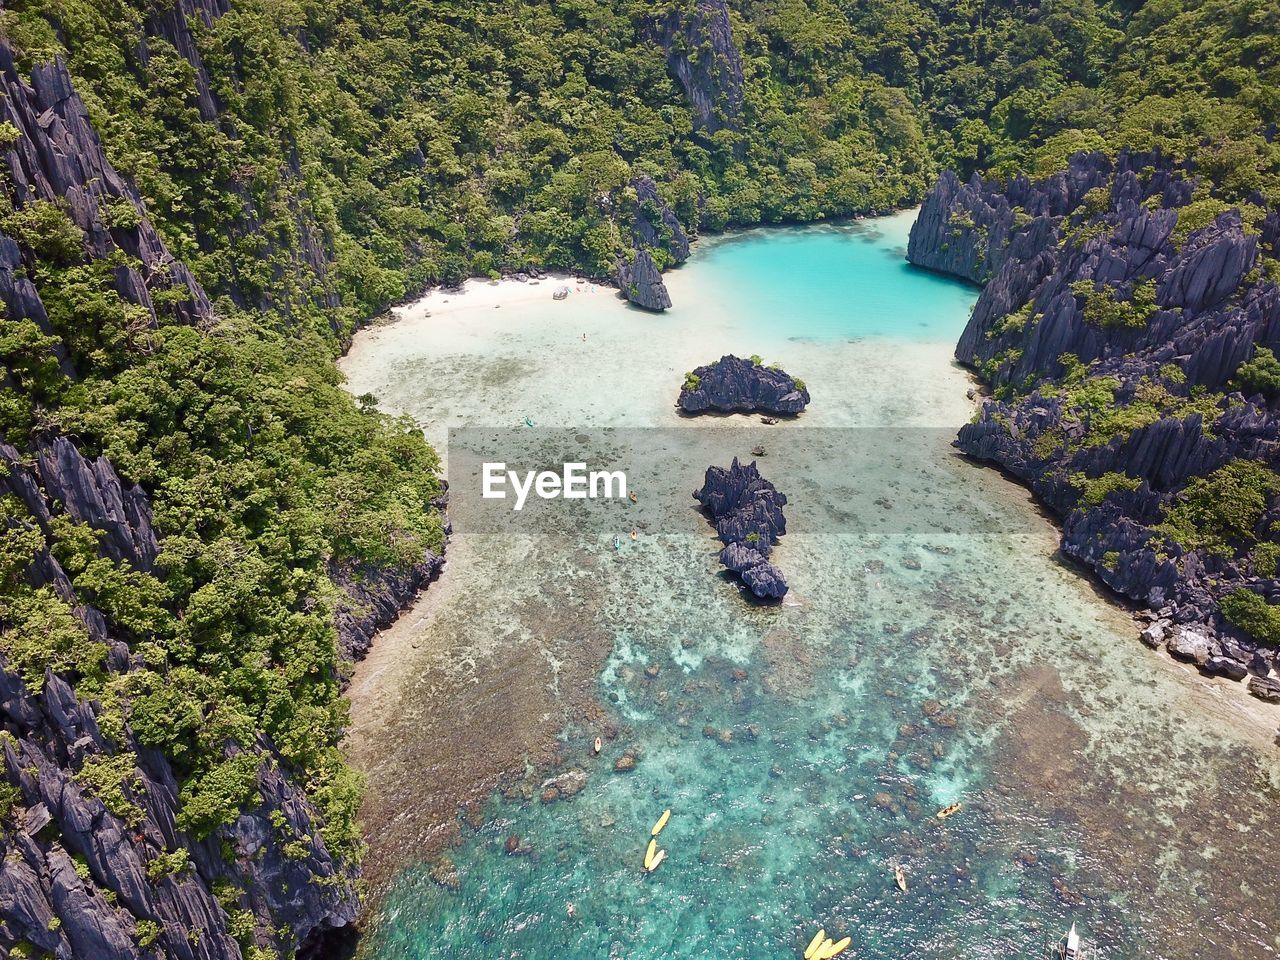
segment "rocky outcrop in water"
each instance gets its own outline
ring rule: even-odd
[[[743,466],[736,457],[729,468],[708,467],[702,487],[693,494],[708,514],[715,526],[718,537],[725,545],[720,554],[721,563],[740,578],[758,599],[780,600],[787,592],[788,586],[784,576],[768,559],[772,547],[787,530],[782,509],[787,498],[760,475],[755,462]]]
[[[1276,255],[1280,215],[1252,208],[1247,222],[1239,208],[1214,199],[1190,168],[1147,154],[1081,154],[1061,173],[1037,182],[1018,177],[1003,185],[945,175],[923,205],[908,248],[912,263],[986,283],[955,353],[995,391],[960,434],[956,446],[972,456],[998,465],[1027,484],[1063,518],[1062,550],[1118,592],[1156,612],[1142,639],[1218,675],[1268,677],[1276,667],[1274,650],[1222,614],[1223,599],[1246,589],[1272,605],[1280,601],[1273,549],[1280,512],[1271,493],[1205,485],[1229,480],[1240,463],[1276,469],[1280,430],[1276,399],[1239,380],[1241,365],[1280,345],[1280,291],[1261,262]],[[1261,496],[1258,512],[1218,538],[1211,519],[1187,505],[1224,500],[1236,505]]]
[[[688,413],[700,413],[709,411],[757,413],[791,416],[801,413],[810,401],[810,396],[804,384],[779,369],[729,355],[712,364],[698,367],[686,378],[678,399],[679,408]]]
[[[700,130],[708,134],[738,125],[742,108],[744,79],[740,55],[733,37],[730,13],[726,0],[696,0],[682,9],[672,9],[651,27],[651,35],[666,53],[668,69],[680,84],[693,111],[695,122]]]

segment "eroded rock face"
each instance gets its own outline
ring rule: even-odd
[[[786,497],[760,475],[755,462],[744,466],[735,458],[729,468],[708,467],[702,487],[693,494],[707,512],[715,526],[719,539],[727,545],[721,551],[720,560],[728,569],[740,576],[744,584],[760,599],[777,600],[785,596],[788,586],[784,575],[767,560],[773,545],[787,531],[782,508],[786,503]]]
[[[228,757],[249,750],[259,757],[256,792],[236,820],[201,839],[178,828],[179,785],[168,759],[138,742],[129,727],[106,734],[98,726],[99,709],[58,676],[25,677],[0,657],[0,729],[5,733],[0,783],[18,791],[14,808],[0,811],[0,956],[22,945],[56,957],[110,960],[148,956],[218,960],[242,957],[242,942],[285,955],[354,920],[358,908],[355,866],[334,858],[321,837],[319,815],[272,743],[225,744]],[[152,226],[136,188],[113,169],[61,62],[36,66],[29,83],[19,75],[9,47],[0,42],[0,119],[15,125],[21,135],[1,153],[15,204],[64,201],[91,260],[124,253],[129,260],[113,271],[120,297],[144,310],[154,327],[160,317],[203,328],[215,321],[209,298],[187,268],[172,256]],[[0,496],[12,495],[26,507],[32,522],[51,541],[58,516],[68,517],[99,531],[99,556],[149,572],[161,564],[161,545],[147,491],[122,479],[106,457],[89,458],[67,437],[51,436],[23,451],[0,442]],[[363,571],[335,577],[354,599],[336,615],[342,648],[354,653],[439,570],[440,558],[429,556],[412,572]],[[107,669],[122,674],[134,667],[135,655],[102,612],[82,600],[56,557],[47,548],[36,551],[23,574],[34,587],[46,587],[70,605],[93,641],[103,645]],[[17,241],[0,233],[0,295],[6,316],[52,333],[45,306],[30,279]],[[206,23],[226,9],[225,0],[182,0],[171,12],[156,15],[148,25],[190,58],[196,56],[186,17],[198,17]],[[134,765],[111,808],[82,782],[81,771],[103,758],[124,764],[132,754]],[[162,854],[173,855],[186,849],[187,861],[161,876],[149,866]],[[248,934],[233,933],[230,914],[247,912],[252,921]],[[202,115],[217,108],[205,83],[199,98]],[[77,376],[66,355],[57,356],[65,376]],[[225,884],[237,891],[219,901],[213,890]]]
[[[726,0],[697,0],[692,9],[673,9],[654,25],[652,35],[666,52],[668,68],[680,84],[693,111],[698,128],[708,134],[737,125],[741,115],[744,81],[740,55],[733,37],[729,8]]]
[[[671,307],[671,300],[661,275],[661,267],[679,265],[688,259],[690,252],[689,236],[671,208],[660,195],[655,181],[647,175],[638,175],[632,179],[629,185],[635,196],[634,205],[622,204],[616,213],[625,221],[628,209],[632,209],[630,227],[632,236],[631,253],[619,260],[615,274],[616,284],[627,299],[644,309],[661,311]]]
[[[621,260],[618,265],[616,279],[619,288],[627,299],[638,306],[651,311],[660,312],[670,307],[672,303],[668,292],[651,254],[647,249],[641,248],[636,250],[631,258]]]
[[[70,77],[61,61],[34,66],[29,84],[19,75],[10,46],[0,42],[0,119],[13,124],[22,134],[4,149],[2,156],[9,173],[13,198],[19,206],[35,201],[64,202],[71,218],[84,234],[87,254],[97,259],[118,250],[139,261],[139,265],[115,268],[116,289],[126,300],[148,310],[154,323],[157,315],[152,292],[180,291],[169,306],[180,321],[198,326],[213,319],[209,299],[184,265],[172,257],[148,220],[138,191],[117,173],[104,154],[99,138],[91,125],[85,105],[73,89]],[[37,317],[45,314],[24,295],[24,307]]]
[[[811,400],[807,389],[784,371],[764,366],[727,354],[715,363],[696,368],[693,373],[698,385],[691,388],[689,381],[682,388],[678,401],[680,408],[688,413],[699,413],[712,410],[727,412],[766,413],[776,415],[794,415],[802,412]]]
[[[1231,392],[1236,370],[1262,346],[1280,347],[1280,289],[1258,268],[1261,254],[1276,255],[1280,218],[1274,210],[1249,227],[1234,208],[1196,221],[1186,209],[1195,188],[1195,172],[1150,154],[1079,154],[1068,169],[1042,181],[1014,179],[1005,185],[944,175],[926,200],[909,242],[911,262],[986,284],[956,349],[957,360],[976,369],[1000,398],[984,400],[975,421],[961,429],[956,445],[974,458],[999,464],[1031,487],[1063,520],[1062,549],[1118,592],[1159,612],[1143,641],[1228,677],[1244,669],[1267,676],[1274,670],[1274,651],[1263,649],[1219,613],[1218,600],[1235,589],[1249,588],[1275,604],[1280,598],[1275,570],[1256,570],[1248,559],[1183,549],[1155,530],[1187,484],[1237,459],[1275,465],[1280,422],[1275,400]],[[1071,392],[1083,372],[1112,397],[1105,407],[1148,410],[1110,437],[1097,436],[1096,413]],[[1119,475],[1128,479],[1093,502],[1083,499],[1080,479]],[[1193,391],[1227,394],[1219,404],[1192,403]],[[1271,535],[1272,510],[1259,525],[1260,536]]]
[[[329,577],[347,596],[336,605],[335,612],[339,649],[345,660],[355,662],[363,659],[372,647],[376,632],[390,626],[421,591],[438,577],[444,566],[445,558],[428,550],[422,561],[408,570],[363,567],[355,569],[345,564],[329,563]]]
[[[166,757],[138,743],[127,728],[113,740],[98,729],[96,704],[81,700],[63,679],[49,672],[35,691],[0,659],[0,727],[5,733],[3,779],[20,791],[16,810],[0,812],[0,910],[0,948],[6,951],[25,941],[58,957],[124,958],[141,955],[134,941],[152,924],[157,946],[169,956],[194,959],[240,957],[240,946],[229,931],[229,912],[248,910],[255,919],[254,943],[281,951],[292,950],[322,932],[354,921],[358,904],[352,866],[334,860],[320,837],[318,816],[272,745],[263,739],[251,747],[261,755],[256,796],[237,820],[202,840],[177,828],[180,788]],[[159,550],[149,500],[139,487],[125,485],[107,459],[87,460],[68,439],[60,438],[37,450],[30,464],[11,446],[0,444],[0,495],[15,495],[48,535],[55,516],[65,513],[101,532],[99,554],[141,569],[153,569]],[[110,670],[129,671],[134,656],[99,611],[78,601],[72,582],[50,551],[41,550],[25,573],[32,585],[48,587],[70,603],[94,641],[104,644]],[[122,791],[123,804],[109,808],[77,776],[87,763],[132,754],[136,761]],[[186,849],[188,865],[164,877],[149,876],[148,867],[158,856]],[[223,881],[242,891],[224,906],[212,892]],[[286,844],[302,842],[286,856]],[[228,743],[228,757],[241,750]]]
[[[686,231],[671,208],[659,194],[655,181],[647,175],[641,175],[632,179],[631,184],[637,199],[636,213],[633,222],[633,229],[637,245],[652,249],[663,249],[668,261],[675,264],[685,263],[690,253],[690,241]]]

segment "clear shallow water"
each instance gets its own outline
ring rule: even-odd
[[[690,510],[687,527],[647,531],[617,552],[597,529],[572,536],[458,536],[444,580],[377,645],[353,683],[352,760],[367,772],[372,908],[359,954],[368,958],[796,958],[818,925],[852,938],[855,957],[1036,957],[1046,935],[1076,921],[1109,957],[1271,957],[1276,950],[1275,865],[1276,752],[1237,696],[1143,650],[1128,620],[1052,559],[1056,534],[1015,486],[953,458],[941,431],[928,473],[886,457],[848,482],[898,512],[968,511],[975,497],[1009,514],[1000,534],[859,535],[793,526],[775,557],[793,585],[794,605],[749,606],[718,572],[709,526]],[[967,418],[966,379],[948,360],[974,292],[898,264],[908,215],[847,230],[761,231],[707,245],[669,280],[676,309],[653,318],[586,290],[557,305],[546,296],[496,308],[475,293],[363,336],[344,365],[354,392],[375,391],[388,409],[415,414],[437,444],[458,424],[509,426],[532,412],[544,426],[622,425],[734,431],[746,418],[681,421],[670,408],[681,372],[726,352],[759,353],[807,379],[816,401],[800,421],[777,429],[879,425],[952,428]],[[851,276],[887,273],[881,306],[850,316],[848,295],[825,281],[836,257]],[[639,870],[651,823],[670,806],[666,863],[650,877]],[[588,776],[581,794],[545,805],[539,798],[546,777],[577,768]],[[761,468],[785,493],[803,497],[809,479],[766,457]],[[757,281],[808,309],[786,318],[745,292]],[[688,499],[684,476],[665,488],[651,480],[643,495]],[[933,814],[955,799],[965,808],[943,824]],[[908,870],[908,893],[893,885],[894,862]],[[612,769],[624,751],[639,758],[630,773]],[[816,469],[839,469],[838,449]]]
[[[752,230],[707,244],[699,252],[696,267],[699,282],[715,288],[724,299],[724,308],[740,319],[741,329],[771,339],[783,331],[790,337],[833,339],[864,337],[955,341],[974,300],[974,289],[958,281],[924,274],[907,264],[905,256],[912,217],[900,215],[846,225]]]

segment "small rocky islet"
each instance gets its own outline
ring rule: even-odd
[[[718,537],[725,544],[720,554],[721,564],[740,577],[743,583],[757,599],[774,601],[782,599],[788,591],[788,585],[781,571],[768,560],[773,545],[787,530],[782,508],[788,500],[770,482],[761,476],[755,462],[744,465],[735,457],[729,468],[713,466],[707,469],[703,485],[693,494],[714,523]]]
[[[737,413],[761,413],[773,416],[793,416],[802,412],[810,402],[810,395],[804,382],[789,375],[777,366],[767,366],[758,358],[743,359],[732,355],[726,355],[714,363],[698,367],[686,376],[677,401],[680,410],[689,414],[712,412]]]

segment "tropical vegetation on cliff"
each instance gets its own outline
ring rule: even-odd
[[[351,917],[358,785],[336,751],[344,720],[334,609],[350,601],[336,582],[411,568],[442,543],[435,456],[415,428],[345,394],[332,362],[361,320],[429,284],[553,266],[606,275],[640,247],[660,269],[679,258],[677,233],[881,211],[919,201],[944,167],[998,178],[1054,173],[1077,151],[1135,149],[1193,164],[1197,182],[1178,216],[1176,244],[1232,208],[1253,233],[1280,196],[1280,156],[1269,132],[1280,119],[1280,12],[1264,0],[999,2],[736,0],[458,2],[454,0],[13,0],[0,13],[4,68],[0,269],[6,306],[0,320],[0,433],[3,439],[0,647],[9,697],[54,712],[65,680],[96,711],[103,749],[49,759],[68,768],[74,788],[143,836],[150,896],[120,903],[109,863],[87,862],[103,910],[136,948],[196,957],[227,949],[265,958]],[[1166,370],[1117,411],[1106,383],[1085,372],[1057,378],[1066,403],[1097,406],[1097,419],[1216,410],[1227,390],[1195,395]],[[118,516],[87,518],[48,491],[79,476],[126,494],[140,543],[153,522],[159,555],[107,549]],[[267,871],[237,848],[237,817],[257,810],[266,847],[313,877],[316,897],[285,904],[251,877]],[[1071,289],[1090,325],[1119,335],[1141,329],[1156,308],[1154,288],[1139,285],[1119,296],[1086,280]],[[1009,400],[1033,391],[1012,336],[1037,320],[1030,300],[1000,313],[1001,350],[982,369]],[[11,719],[0,820],[9,825],[39,785],[10,761],[33,743]],[[1262,640],[1276,637],[1274,609],[1246,590],[1223,604],[1227,617]],[[1261,348],[1230,375],[1250,393],[1276,400],[1276,357]],[[1190,487],[1165,518],[1170,537],[1214,537]],[[68,931],[20,929],[6,916],[0,948],[51,952]],[[203,939],[176,935],[166,920],[215,893]],[[1083,244],[1110,203],[1110,194],[1085,194],[1068,243]],[[174,776],[176,835],[142,794]],[[1103,502],[1132,480],[1086,475],[1081,496]],[[300,789],[297,804],[271,792],[273,770]],[[1276,556],[1248,543],[1258,564]]]

